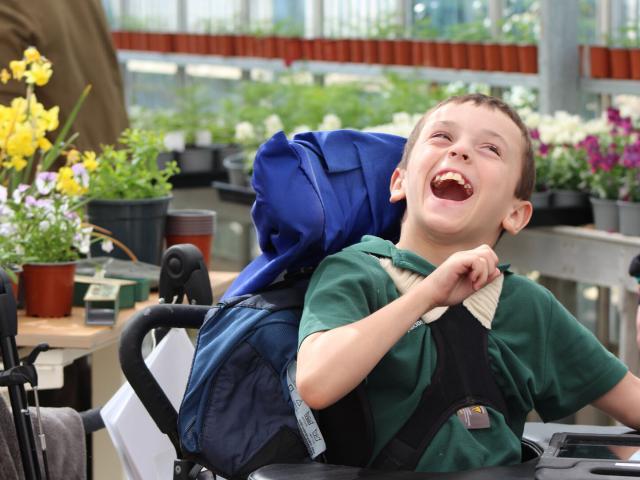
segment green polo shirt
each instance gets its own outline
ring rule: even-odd
[[[607,392],[621,380],[627,369],[544,288],[526,278],[507,271],[495,316],[488,337],[488,347],[491,366],[508,407],[509,426],[500,413],[489,408],[491,428],[467,430],[455,414],[445,423],[422,456],[416,471],[458,471],[485,466],[520,463],[520,440],[527,414],[535,409],[545,421],[553,421],[573,413]],[[396,287],[375,256],[389,257],[394,266],[428,276],[435,268],[421,257],[409,251],[397,249],[392,243],[372,236],[364,236],[362,242],[324,260],[313,275],[306,297],[299,335],[300,344],[309,334],[338,327],[361,319],[399,297]],[[375,429],[374,457],[406,421],[418,405],[422,392],[429,384],[436,362],[436,355],[429,325],[422,325],[407,332],[382,359],[364,381],[372,409]]]

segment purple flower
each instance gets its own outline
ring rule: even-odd
[[[530,136],[532,140],[539,140],[540,138],[540,134],[538,129],[536,128],[530,130]]]

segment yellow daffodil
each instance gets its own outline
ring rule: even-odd
[[[81,158],[79,150],[73,149],[67,153],[67,163],[69,164],[73,164],[77,163],[80,159]]]
[[[46,123],[46,130],[51,131],[56,130],[59,125],[59,106],[55,106],[50,109],[42,113],[41,117]]]
[[[46,152],[51,149],[52,145],[51,142],[45,137],[43,136],[38,139],[38,147],[44,152]]]
[[[9,68],[11,69],[13,77],[16,80],[20,80],[23,76],[25,74],[26,66],[26,62],[22,61],[14,60],[9,63]]]
[[[28,157],[34,154],[37,146],[34,140],[33,130],[26,124],[22,124],[17,127],[14,133],[8,137],[6,145],[6,150],[9,156],[19,156]]]
[[[13,156],[10,161],[9,164],[9,168],[13,168],[17,171],[19,172],[23,170],[27,165],[28,161],[24,158],[19,156]]]
[[[28,47],[24,52],[24,57],[28,65],[29,64],[39,60],[41,56],[38,50],[34,47]]]
[[[51,68],[51,63],[47,62],[36,62],[31,64],[30,69],[26,72],[24,74],[27,83],[32,84],[39,86],[43,86],[47,84],[53,72]]]
[[[9,72],[6,68],[3,68],[0,72],[0,82],[2,82],[2,84],[6,84],[11,78],[11,74]]]
[[[83,164],[87,171],[91,172],[95,171],[98,165],[95,152],[91,151],[86,151],[83,155]]]

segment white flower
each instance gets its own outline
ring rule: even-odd
[[[48,195],[52,191],[55,186],[57,179],[57,173],[53,172],[40,172],[36,177],[35,183],[37,190],[40,195]]]
[[[50,221],[44,220],[39,223],[39,229],[42,231],[47,231],[50,227],[51,226],[49,222]],[[62,226],[64,225],[63,223]]]
[[[109,253],[114,249],[113,242],[109,239],[103,239],[101,243],[101,248],[103,252]]]
[[[0,185],[0,204],[2,204],[6,203],[7,199],[8,192],[6,187]]]
[[[330,113],[331,114],[326,114],[323,118],[322,122],[318,125],[318,130],[336,130],[341,128],[342,124],[341,120],[337,115]]]
[[[235,140],[241,143],[250,143],[256,141],[256,134],[253,125],[249,122],[244,121],[239,123],[235,127]]]
[[[278,132],[283,130],[284,127],[280,118],[277,114],[272,114],[267,117],[264,121],[265,134],[265,138],[270,138]],[[238,130],[236,126],[236,135]]]
[[[29,185],[23,184],[21,184],[13,191],[12,198],[15,203],[19,203],[22,201],[23,195],[29,188]]]

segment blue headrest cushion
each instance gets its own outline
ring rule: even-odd
[[[389,199],[389,184],[391,175],[401,158],[406,139],[394,135],[346,130],[311,132],[296,135],[291,141],[280,131],[261,146],[256,155],[252,183],[257,196],[251,212],[262,254],[247,266],[226,293],[225,297],[254,292],[268,285],[284,272],[315,266],[326,256],[359,241],[364,234],[371,234],[394,240],[398,238],[401,217],[404,211],[404,204],[390,204]]]

